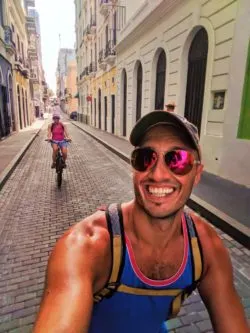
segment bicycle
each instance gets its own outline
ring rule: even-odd
[[[62,176],[63,170],[65,167],[65,162],[64,162],[60,146],[58,144],[58,148],[56,158],[56,165],[55,169],[57,174],[57,184],[58,188],[60,188],[62,183]],[[54,141],[52,140],[46,139],[45,141],[52,143]],[[71,140],[66,140],[64,141],[71,142]]]

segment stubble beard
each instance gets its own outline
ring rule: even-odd
[[[153,215],[145,206],[141,195],[138,189],[134,185],[134,190],[136,203],[140,206],[140,207],[149,217],[153,219],[166,220],[172,221],[181,209],[183,209],[184,206],[182,206],[167,214],[168,215],[161,216],[157,216]]]

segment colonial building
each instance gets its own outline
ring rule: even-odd
[[[29,79],[29,65],[27,53],[28,47],[28,42],[26,30],[26,14],[25,9],[21,3],[21,1],[10,0],[5,3],[8,4],[7,8],[10,25],[12,32],[12,38],[15,45],[15,56],[13,64],[13,79],[15,83],[15,87],[14,89],[15,95],[16,119],[17,129],[22,129],[30,125],[32,121],[31,109],[29,103],[30,98]]]
[[[15,52],[16,46],[13,39],[13,32],[10,20],[9,21],[7,1],[1,1],[0,4],[0,139],[8,135],[13,131],[17,129],[17,120],[14,98],[14,92],[15,86],[13,82],[13,74],[12,65],[15,60]]]
[[[42,62],[41,42],[40,21],[39,14],[35,8],[35,0],[24,0],[27,15],[26,20],[26,24],[28,39],[28,56],[30,67],[30,86],[31,102],[32,114],[36,117],[40,117],[44,110],[44,104],[47,98],[47,86],[45,80],[44,72]]]
[[[76,61],[75,59],[68,62],[67,71],[65,97],[65,109],[67,113],[68,114],[72,114],[70,113],[78,110],[78,102],[77,91],[76,78],[77,76]]]
[[[34,8],[35,4],[35,0],[2,0],[0,3],[0,96],[0,138],[8,135],[13,131],[17,131],[23,129],[28,126],[33,122],[35,113],[35,102],[37,99],[39,107],[43,103],[45,82],[42,66],[40,37],[39,22],[39,17]],[[35,93],[39,90],[39,95]]]
[[[68,67],[69,63],[73,60],[75,60],[75,49],[62,48],[59,50],[58,59],[58,63],[57,67],[56,76],[57,91],[56,93],[61,102],[61,106],[62,110],[66,112],[66,98],[68,93],[67,88],[67,83]]]
[[[117,113],[115,125],[115,134],[128,138],[131,128],[141,116],[155,109],[164,110],[166,102],[170,99],[175,101],[177,105],[176,112],[186,117],[198,127],[201,140],[205,170],[212,173],[245,185],[250,186],[249,172],[250,168],[250,99],[250,0],[228,0],[222,1],[212,0],[186,1],[178,0],[127,0],[126,4],[127,16],[127,24],[121,32],[118,45],[116,46],[117,60]]]
[[[78,69],[79,112],[80,116],[80,120],[104,130],[115,133],[115,115],[116,111],[115,107],[116,103],[115,99],[116,93],[116,52],[115,48],[119,32],[125,22],[125,7],[118,1],[100,0],[102,1],[92,0],[75,0],[76,12],[76,49]]]

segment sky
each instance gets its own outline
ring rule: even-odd
[[[40,17],[41,35],[42,51],[43,69],[44,67],[46,81],[51,89],[56,93],[56,79],[55,75],[56,71],[59,48],[74,48],[75,40],[75,9],[74,0],[36,0],[36,9],[38,12]],[[61,36],[61,44],[59,41],[59,33]]]

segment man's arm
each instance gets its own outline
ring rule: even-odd
[[[71,140],[70,139],[68,129],[68,128],[64,123],[63,127],[64,125],[64,133],[65,139]]]
[[[49,124],[48,127],[47,136],[48,140],[51,140],[52,136],[51,128],[51,124]]]
[[[198,288],[201,296],[208,310],[215,333],[249,333],[250,331],[245,317],[244,310],[239,297],[235,289],[233,281],[233,273],[232,266],[229,254],[223,243],[211,226],[205,225],[197,228],[200,238],[202,246],[205,265],[205,271],[201,282]]]
[[[87,333],[90,323],[93,304],[93,294],[102,288],[104,284],[101,280],[107,279],[109,267],[106,260],[109,255],[110,248],[108,231],[104,228],[88,226],[88,222],[82,221],[85,226],[75,227],[59,240],[49,260],[45,291],[36,322],[33,333]],[[102,271],[102,279],[99,278]]]

